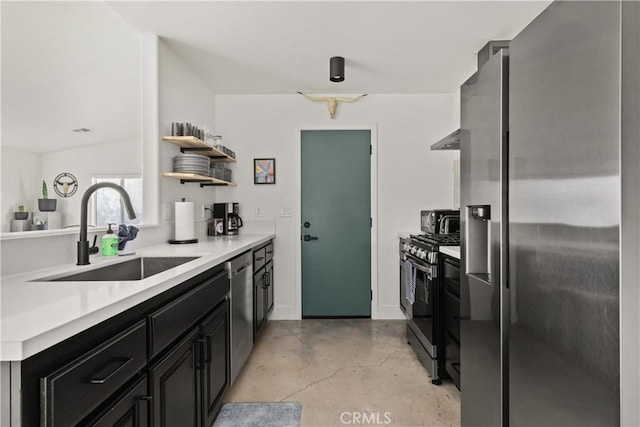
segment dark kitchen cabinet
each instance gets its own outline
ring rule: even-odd
[[[224,298],[222,304],[193,329],[177,344],[168,351],[150,370],[152,405],[151,426],[203,426],[208,427],[213,423],[222,403],[222,396],[227,387],[230,368],[230,339],[229,306],[228,298]]]
[[[274,301],[274,297],[273,274],[273,262],[271,261],[265,266],[266,292],[265,300],[266,302],[266,307],[267,317],[273,309]]]
[[[229,306],[226,304],[217,310],[202,323],[202,336],[204,340],[203,346],[204,350],[202,366],[202,398],[203,406],[204,426],[209,427],[214,421],[222,404],[222,396],[228,385],[228,380],[230,372],[230,320]]]
[[[174,301],[153,313],[149,316],[150,342],[150,358],[154,357],[184,332],[190,326],[195,324],[218,303],[228,295],[229,289],[229,280],[227,271],[222,272],[193,289]]]
[[[137,381],[128,389],[119,396],[110,407],[93,420],[86,424],[91,427],[110,427],[114,426],[123,427],[146,427],[150,424],[148,423],[149,407],[152,398],[147,394],[147,376],[145,375]]]
[[[172,349],[157,363],[150,370],[150,376],[152,403],[151,426],[170,426],[199,427],[201,423],[199,400],[201,357],[200,328],[196,327],[183,340]]]
[[[22,427],[83,425],[92,426],[211,426],[222,404],[222,396],[228,385],[230,346],[229,311],[229,279],[224,264],[220,264],[144,302],[21,362],[20,366],[21,394],[20,419]]]
[[[146,362],[146,323],[141,321],[126,330],[41,379],[43,419],[43,423],[48,426],[64,426],[75,425],[87,417],[145,366]]]
[[[210,426],[214,422],[222,403],[222,396],[228,385],[230,336],[229,321],[229,305],[226,299],[223,304],[217,309],[198,326],[192,330],[158,362],[150,369],[150,377],[153,407],[151,425],[158,426]]]
[[[254,341],[262,327],[267,320],[267,314],[265,308],[265,298],[267,294],[265,286],[265,272],[263,268],[254,274],[253,284],[254,282]]]
[[[262,247],[258,249],[254,249],[253,254],[253,263],[254,271],[257,271],[261,269],[265,265],[266,261],[266,247],[262,246],[264,247]]]
[[[461,377],[460,350],[460,260],[447,256],[442,256],[440,269],[443,280],[443,301],[444,349],[445,371],[454,382],[459,389],[460,387]]]
[[[272,240],[266,244],[254,250],[254,280],[254,341],[264,325],[265,325],[272,310],[273,310],[274,300],[273,265],[274,246]]]

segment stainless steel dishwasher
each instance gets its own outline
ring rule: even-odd
[[[246,361],[253,347],[253,297],[252,274],[252,257],[250,251],[227,262],[227,266],[231,283],[231,290],[230,294],[231,304],[231,352],[230,359],[231,365],[229,382],[233,385],[239,373]]]

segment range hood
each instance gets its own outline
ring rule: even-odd
[[[460,150],[460,139],[461,129],[458,129],[453,132],[438,141],[431,146],[431,150]]]
[[[496,53],[504,48],[508,48],[510,44],[510,40],[497,40],[495,41],[489,41],[479,52],[478,50],[477,59],[478,69]],[[431,145],[431,150],[460,150],[461,129],[458,129]],[[477,78],[477,73],[474,73],[466,83],[471,83],[471,79]]]

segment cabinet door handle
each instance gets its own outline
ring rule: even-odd
[[[203,349],[205,340],[203,339],[197,339],[197,340],[193,342],[192,347],[194,353],[195,367],[196,370],[201,370],[204,368],[203,365]]]
[[[143,396],[138,396],[135,403],[136,407],[136,414],[137,422],[136,426],[145,426],[147,423],[148,406],[152,400],[152,396],[148,395]],[[146,405],[143,407],[142,405]]]
[[[206,349],[206,352],[205,363],[211,363],[211,342],[212,334],[205,334],[205,343],[204,345]]]
[[[92,384],[103,384],[111,377],[130,362],[134,359],[131,358],[117,358],[110,361],[104,366],[97,371],[97,372],[90,376],[89,382]]]

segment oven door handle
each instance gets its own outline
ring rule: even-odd
[[[435,265],[428,264],[420,261],[415,257],[409,254],[405,254],[406,259],[410,261],[414,268],[428,274],[431,278],[436,277],[435,270]]]

